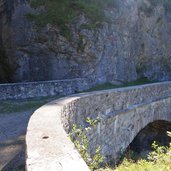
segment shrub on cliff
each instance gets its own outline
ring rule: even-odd
[[[41,9],[39,13],[37,14],[27,14],[28,18],[34,21],[40,26],[43,26],[49,23],[53,25],[54,25],[58,26],[61,32],[64,36],[68,36],[70,33],[69,27],[69,23],[77,16],[80,14],[84,13],[87,18],[91,20],[90,21],[93,26],[93,27],[106,19],[104,12],[104,9],[108,6],[114,5],[114,0],[49,0],[51,1],[43,0],[31,0],[31,5],[33,8],[37,8]]]

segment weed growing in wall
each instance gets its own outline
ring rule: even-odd
[[[72,127],[72,130],[70,134],[70,137],[73,142],[84,160],[92,171],[98,169],[102,163],[104,159],[104,158],[101,153],[101,149],[99,145],[95,150],[95,152],[93,156],[90,155],[88,151],[89,146],[89,142],[86,133],[87,130],[88,132],[91,128],[91,127],[96,125],[100,120],[99,118],[95,119],[90,119],[89,116],[86,120],[86,121],[90,126],[85,129],[84,130],[82,126],[77,126],[75,123]]]

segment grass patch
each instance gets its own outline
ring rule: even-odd
[[[108,89],[120,88],[125,87],[133,86],[146,84],[153,83],[153,81],[151,81],[146,78],[142,78],[140,79],[139,79],[135,81],[130,82],[121,84],[122,85],[115,85],[110,83],[100,84],[94,87],[89,89],[88,91],[87,89],[87,92],[94,91],[96,91]]]
[[[141,85],[146,84],[154,83],[155,82],[148,79],[149,78],[143,77],[145,78],[136,79],[138,80],[126,83],[123,84],[124,87],[131,86]]]
[[[11,100],[1,101],[0,104],[0,114],[5,114],[10,113],[21,112],[29,110],[38,108],[48,102],[57,98],[59,98],[59,96],[57,97],[47,97],[39,99],[23,100]]]
[[[111,89],[121,87],[121,85],[115,85],[110,83],[106,83],[104,84],[100,84],[94,87],[89,89],[88,91],[87,89],[87,92],[96,91],[108,89]]]
[[[104,22],[102,21],[107,21],[107,18],[105,16],[104,9],[108,6],[114,6],[114,2],[115,0],[68,0],[49,0],[51,1],[43,0],[31,0],[31,5],[34,9],[35,8],[43,7],[43,11],[38,14],[27,14],[27,17],[38,25],[40,26],[44,26],[49,23],[53,25],[58,26],[60,30],[62,35],[68,38],[72,35],[70,35],[69,23],[77,16],[82,13],[84,13],[87,18],[90,19],[90,24],[94,23],[92,24],[97,27],[97,23]]]
[[[155,140],[152,144],[152,151],[151,151],[145,155],[145,156],[130,150],[130,149],[126,151],[126,152],[121,160],[119,164],[112,167],[107,166],[106,168],[101,168],[101,171],[171,171],[171,141],[168,146],[164,146],[160,145]],[[171,136],[171,132],[167,131],[167,134],[170,138]]]

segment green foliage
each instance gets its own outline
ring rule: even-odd
[[[171,160],[171,145],[168,147],[163,146],[159,146],[155,141],[152,145],[152,147],[154,151],[153,151],[148,155],[148,159],[149,161],[154,163],[155,164],[159,163],[160,165],[160,163],[169,164]],[[171,165],[170,168],[171,170]]]
[[[135,171],[133,170],[140,171],[170,171],[171,169],[171,143],[168,147],[160,146],[155,142],[152,145],[153,151],[149,153],[147,160],[143,159],[141,159],[137,161],[133,160],[130,158],[124,158],[123,162],[116,168],[107,168],[103,170],[105,171],[115,171],[113,170],[122,171]],[[168,131],[168,135],[171,136],[171,133],[169,132]]]
[[[120,85],[116,85],[109,83],[103,83],[105,84],[101,84],[94,86],[96,87],[90,88],[91,89],[87,90],[88,92],[92,91],[96,91],[109,89],[118,88],[122,86]]]
[[[79,128],[75,123],[72,127],[72,130],[70,134],[70,137],[73,142],[75,146],[78,150],[82,157],[85,161],[91,170],[95,170],[99,168],[99,167],[103,161],[104,158],[101,153],[101,149],[100,146],[97,147],[93,156],[93,157],[90,155],[88,151],[89,147],[89,142],[85,131],[88,131],[92,128],[90,127],[89,127],[84,130],[83,129],[80,125]],[[86,121],[91,126],[93,126],[97,124],[100,120],[99,118],[92,120],[94,119],[87,118]]]
[[[100,118],[98,117],[95,119],[91,119],[89,116],[88,118],[87,116],[86,121],[90,126],[94,126],[98,123],[100,122]]]
[[[120,85],[116,85],[111,83],[100,84],[95,86],[96,87],[91,88],[88,90],[87,90],[88,92],[92,91],[96,91],[110,89],[119,88],[133,86],[146,84],[153,83],[153,81],[151,81],[147,78],[145,77],[143,77],[141,78],[131,82],[126,82]]]
[[[114,5],[114,0],[63,0],[49,0],[51,1],[43,0],[31,0],[31,6],[35,8],[39,8],[40,7],[44,9],[38,14],[28,14],[27,17],[31,20],[36,22],[38,26],[43,26],[49,23],[53,25],[54,25],[58,26],[61,32],[65,37],[69,38],[70,36],[69,24],[73,19],[75,17],[82,13],[84,13],[87,18],[90,19],[90,24],[93,24],[92,23],[96,26],[101,22],[106,21],[107,17],[106,19],[104,12],[104,9],[108,6]]]
[[[59,98],[59,96],[55,96],[53,97],[45,97],[38,99],[16,100],[12,100],[0,101],[0,114],[5,114],[10,113],[21,112],[29,110],[35,109],[54,99]]]
[[[146,84],[152,83],[154,82],[145,77],[143,77],[141,78],[131,82],[125,83],[124,82],[124,87],[131,86],[141,85]]]

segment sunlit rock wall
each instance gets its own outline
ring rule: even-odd
[[[87,77],[93,79],[96,83],[109,82],[119,82],[135,80],[140,77],[147,77],[154,80],[171,80],[171,47],[171,2],[167,1],[139,0],[126,0],[124,1],[116,0],[115,5],[105,11],[106,15],[111,19],[110,23],[104,22],[101,27],[96,30],[86,29],[80,29],[81,24],[87,24],[88,20],[83,16],[78,16],[70,25],[70,30],[72,34],[71,42],[61,35],[58,28],[48,25],[43,28],[39,28],[27,19],[26,14],[36,11],[29,6],[28,1],[18,1],[14,3],[12,0],[8,6],[9,14],[8,19],[10,19],[8,23],[8,28],[1,30],[1,34],[3,47],[6,53],[6,58],[10,67],[13,71],[11,77],[14,82],[62,79],[82,77]]]

